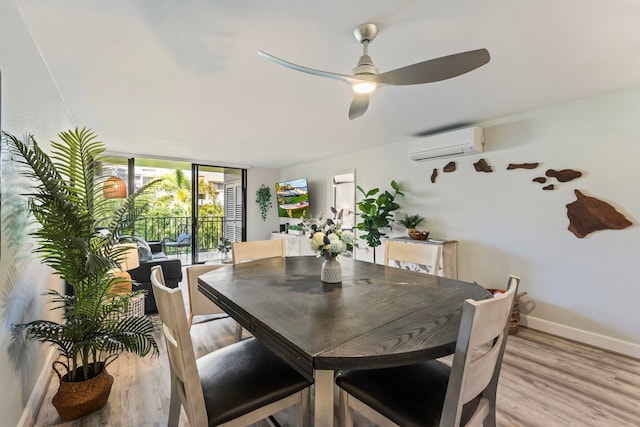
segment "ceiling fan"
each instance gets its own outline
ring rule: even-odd
[[[368,53],[368,46],[375,38],[378,32],[377,24],[368,23],[358,26],[354,31],[355,38],[363,45],[363,54],[360,58],[357,65],[353,70],[353,74],[343,74],[313,69],[285,61],[263,51],[258,51],[259,55],[276,63],[295,70],[323,77],[332,78],[351,84],[354,94],[349,110],[349,119],[354,119],[363,115],[367,110],[369,103],[369,96],[378,86],[389,85],[408,85],[429,83],[447,79],[467,73],[489,62],[490,58],[489,52],[485,49],[472,50],[425,61],[383,73],[379,73]]]

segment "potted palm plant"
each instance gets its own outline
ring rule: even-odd
[[[15,336],[55,345],[61,354],[53,366],[60,379],[60,386],[52,402],[63,419],[72,420],[101,408],[107,401],[113,380],[105,369],[121,352],[128,351],[143,356],[151,352],[158,355],[158,348],[153,336],[154,327],[152,319],[142,316],[128,316],[127,312],[131,298],[141,291],[120,294],[114,287],[127,280],[114,273],[125,258],[126,246],[118,244],[130,225],[137,208],[136,199],[148,186],[129,196],[120,208],[113,210],[103,197],[101,177],[103,145],[89,129],[76,129],[59,133],[62,142],[52,142],[52,157],[42,151],[31,135],[25,142],[5,133],[12,155],[16,161],[24,165],[23,173],[33,180],[34,191],[29,195],[29,206],[37,224],[31,234],[37,242],[36,251],[44,263],[49,266],[66,282],[73,292],[63,293],[51,289],[48,293],[54,309],[61,311],[61,321],[37,320],[14,326]]]

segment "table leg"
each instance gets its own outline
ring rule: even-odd
[[[332,427],[334,419],[334,371],[330,370],[314,370],[314,426],[319,427]]]

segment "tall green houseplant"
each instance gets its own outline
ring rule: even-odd
[[[374,188],[366,192],[360,185],[356,188],[363,194],[364,198],[357,204],[360,211],[359,216],[363,221],[355,225],[357,229],[365,233],[361,237],[367,241],[367,245],[374,249],[373,259],[376,263],[375,248],[381,245],[381,238],[386,234],[382,230],[386,228],[391,229],[392,213],[400,207],[395,201],[397,196],[404,196],[397,182],[393,179],[390,184],[393,194],[387,190],[380,192],[380,188]]]
[[[149,187],[147,185],[128,197],[122,207],[112,210],[102,194],[102,161],[103,145],[89,129],[76,129],[59,133],[60,142],[51,141],[51,158],[42,150],[31,135],[24,143],[14,136],[5,133],[13,159],[26,166],[22,172],[33,180],[33,192],[29,195],[29,206],[37,225],[31,234],[37,242],[36,251],[44,263],[52,268],[74,290],[71,296],[54,290],[48,291],[54,310],[61,310],[62,321],[37,320],[14,326],[16,334],[25,333],[28,339],[49,343],[57,347],[62,358],[58,364],[63,364],[67,372],[60,381],[76,382],[85,381],[102,373],[110,360],[125,351],[144,356],[151,352],[158,354],[157,344],[153,337],[154,326],[150,317],[126,315],[131,298],[140,292],[120,294],[113,291],[113,286],[126,280],[112,274],[123,261],[127,248],[117,245],[125,235],[137,210],[136,198]]]

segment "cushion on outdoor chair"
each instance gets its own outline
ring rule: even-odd
[[[181,233],[175,241],[166,241],[164,242],[165,246],[174,247],[178,247],[189,246],[191,243],[191,234]]]

